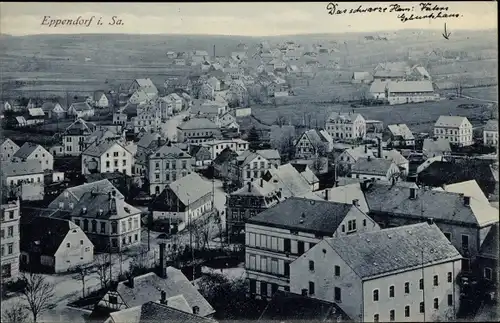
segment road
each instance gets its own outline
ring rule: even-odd
[[[176,141],[177,139],[177,126],[181,124],[184,117],[188,116],[190,112],[186,111],[183,111],[177,115],[174,116],[165,122],[161,124],[161,131],[163,135],[171,141]]]

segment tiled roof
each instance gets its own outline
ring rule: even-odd
[[[268,160],[279,159],[280,159],[280,155],[278,151],[275,149],[266,149],[262,150],[257,150],[256,153],[262,157]]]
[[[396,82],[388,82],[388,91],[391,93],[396,93],[419,92],[433,92],[434,88],[431,81],[400,81]]]
[[[365,213],[369,213],[369,210],[365,196],[363,191],[362,191],[360,183],[355,183],[351,184],[347,184],[347,185],[330,188],[320,191],[313,192],[317,195],[323,199],[325,199],[328,194],[328,201],[340,203],[344,203],[349,204],[353,203],[353,200],[358,200],[359,205],[359,209]]]
[[[20,247],[22,251],[29,252],[36,252],[37,249],[43,255],[53,256],[65,238],[69,230],[77,228],[75,224],[67,220],[45,217],[35,216],[37,217],[32,217],[28,220],[22,220],[21,225],[20,233],[21,231]]]
[[[239,189],[231,194],[233,196],[268,196],[274,193],[279,192],[279,188],[277,186],[262,179],[257,179],[257,180],[249,182]],[[249,189],[250,186],[250,191]]]
[[[93,100],[96,101],[100,100],[103,95],[105,95],[104,91],[100,90],[93,92]]]
[[[459,116],[440,116],[436,122],[434,126],[437,127],[449,127],[458,128],[465,120],[469,120],[465,117]]]
[[[412,268],[418,268],[432,263],[459,260],[461,255],[435,224],[421,223],[417,224],[364,233],[350,235],[339,238],[330,238],[324,239],[360,278],[364,279],[379,275]],[[421,250],[424,250],[423,259]]]
[[[6,162],[2,163],[1,172],[5,177],[10,177],[37,174],[43,173],[43,168],[40,160],[29,160],[22,162]]]
[[[403,77],[407,74],[403,71],[393,70],[379,70],[374,73],[375,78],[376,77]]]
[[[480,248],[479,256],[499,260],[499,224],[497,223],[492,225],[490,230],[487,235]]]
[[[405,164],[409,162],[398,150],[394,149],[382,149],[381,153],[382,153],[381,159],[382,158],[383,158],[393,162],[398,166]],[[377,154],[377,151],[373,151],[374,155]]]
[[[275,184],[282,189],[284,197],[298,196],[306,193],[311,191],[310,185],[306,179],[300,175],[300,173],[290,164],[286,164],[278,167],[277,169],[273,168],[269,171],[271,178],[269,181]]]
[[[338,112],[334,111],[329,115],[328,120],[335,120],[339,119],[354,122],[358,116],[361,116],[363,118],[359,113],[353,113],[349,112],[349,113]]]
[[[117,291],[128,307],[142,305],[148,302],[161,300],[161,291],[165,291],[167,298],[182,294],[191,307],[198,306],[199,310],[199,315],[203,317],[215,313],[212,307],[199,292],[189,281],[181,271],[172,267],[166,267],[167,278],[162,278],[154,273],[149,273],[134,278],[134,288],[129,287],[126,282],[120,282],[117,287]]]
[[[354,205],[350,204],[345,204],[291,197],[273,207],[266,210],[254,217],[247,220],[247,223],[288,229],[297,231],[318,233],[328,235],[333,235],[344,218]]]
[[[429,154],[437,154],[441,155],[445,153],[451,153],[451,146],[449,140],[443,139],[441,138],[437,139],[429,138],[425,138],[423,144],[423,152]]]
[[[369,92],[372,93],[384,93],[387,87],[388,83],[389,82],[385,81],[375,80],[370,86]]]
[[[145,133],[140,139],[137,144],[138,147],[145,148],[149,148],[152,143],[152,142],[157,141],[160,137],[161,139],[161,135],[157,133]]]
[[[76,205],[71,213],[71,217],[80,217],[100,219],[119,219],[142,213],[141,211],[125,202],[122,198],[112,196],[112,193],[99,193],[85,192],[82,196],[77,205]],[[111,201],[115,200],[115,210],[111,206]],[[86,214],[82,211],[86,207]]]
[[[28,109],[28,112],[31,117],[38,117],[46,115],[42,109],[43,108],[30,108],[32,109]]]
[[[400,136],[404,138],[402,139],[409,140],[413,140],[415,139],[412,132],[411,131],[406,124],[391,124],[393,125],[388,125],[388,128],[390,132],[391,132],[393,136]]]
[[[488,120],[484,127],[484,131],[497,131],[498,133],[498,120]]]
[[[201,176],[194,172],[193,172],[169,184],[170,189],[174,192],[179,199],[184,205],[188,205],[198,200],[204,196],[212,192],[212,185],[208,181],[204,180]]]
[[[121,144],[116,141],[109,140],[111,141],[104,141],[99,144],[98,145],[94,144],[88,147],[82,154],[83,155],[93,156],[96,157],[100,157],[105,153],[111,148],[116,145],[120,146],[121,147],[126,151],[129,153]]]
[[[151,153],[150,158],[157,158],[176,159],[187,158],[191,158],[191,156],[186,152],[182,150],[178,147],[174,145],[168,144],[166,144],[161,147],[152,154]]]
[[[320,183],[318,178],[306,164],[294,163],[290,163],[310,185],[312,185],[316,183]]]
[[[93,108],[86,102],[76,102],[78,103],[73,103],[70,108],[72,108],[76,111],[84,111],[93,110]]]
[[[95,124],[88,122],[80,118],[76,120],[73,123],[67,127],[64,133],[64,135],[70,135],[89,134],[93,132],[95,130],[96,126]]]
[[[373,183],[370,188],[365,191],[365,196],[370,212],[392,214],[410,218],[423,219],[434,218],[437,222],[439,220],[478,225],[483,225],[498,221],[498,211],[488,205],[476,208],[471,206],[466,206],[464,202],[464,194],[425,189],[416,189],[416,199],[410,199],[410,192],[411,188],[381,183]],[[475,210],[479,210],[479,213],[475,214]]]
[[[208,119],[204,118],[193,118],[178,126],[179,129],[184,130],[209,129],[218,129],[217,125]]]
[[[268,322],[274,321],[281,322],[285,321],[290,322],[346,322],[353,321],[348,316],[338,305],[334,303],[289,292],[279,290],[273,294],[273,297],[266,307],[259,320],[259,321]]]
[[[352,165],[351,170],[352,173],[357,173],[373,175],[386,176],[393,162],[389,160],[382,158],[373,158],[360,158]]]
[[[25,158],[29,157],[29,155],[35,151],[39,145],[35,143],[29,142],[25,142],[16,152],[13,156],[21,159],[25,159]]]
[[[353,75],[353,79],[358,80],[372,80],[373,78],[369,72],[354,72]]]

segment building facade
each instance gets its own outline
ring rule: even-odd
[[[466,117],[454,116],[440,116],[436,122],[434,126],[434,136],[441,139],[449,140],[450,143],[460,146],[468,146],[472,145],[473,141],[473,129],[472,125]]]
[[[249,144],[246,140],[238,139],[228,139],[226,140],[213,140],[202,143],[202,146],[206,147],[211,152],[212,160],[216,158],[226,147],[238,153],[241,153],[249,149]]]
[[[360,114],[350,113],[343,113],[333,112],[329,117],[326,123],[326,130],[330,135],[334,139],[345,139],[347,140],[364,139],[366,135],[366,123],[364,118]]]
[[[20,217],[20,204],[18,199],[13,200],[7,200],[6,203],[2,203],[1,208],[1,264],[2,282],[14,281],[18,278],[19,270],[20,242],[20,227],[19,223]]]

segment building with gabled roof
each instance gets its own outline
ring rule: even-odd
[[[440,116],[436,122],[434,126],[434,136],[441,139],[449,140],[450,143],[460,146],[470,146],[473,142],[473,129],[472,125],[466,117],[458,116]]]
[[[42,146],[38,144],[29,142],[25,142],[16,152],[12,157],[12,161],[17,162],[23,162],[29,160],[36,160],[41,162],[43,170],[52,170],[54,161],[53,156]]]
[[[21,249],[20,263],[21,267],[30,271],[45,270],[51,273],[61,273],[75,268],[78,266],[85,266],[91,264],[94,259],[94,246],[87,236],[79,227],[69,220],[60,219],[48,217],[38,216],[21,220],[21,228],[20,251]]]
[[[95,131],[97,128],[95,124],[90,122],[85,121],[84,119],[79,118],[68,126],[63,133],[62,136],[63,151],[64,155],[79,156],[85,149],[84,142],[85,138]]]
[[[14,155],[20,148],[19,146],[10,139],[9,138],[5,138],[1,140],[0,149],[0,153],[1,159],[0,159],[2,162],[10,160]]]
[[[269,299],[278,290],[288,290],[290,286],[290,266],[296,259],[301,258],[304,253],[326,237],[345,236],[352,233],[379,230],[379,226],[357,207],[356,201],[350,204],[346,204],[292,197],[276,205],[247,220],[245,227],[246,240],[245,245],[246,255],[245,266],[250,285],[249,290],[251,297]]]
[[[189,221],[194,221],[213,210],[213,189],[211,184],[195,172],[191,173],[174,181],[167,185],[163,191],[154,199],[152,206],[153,218],[155,219],[168,220],[177,231],[181,231],[188,225]]]
[[[442,319],[452,320],[459,307],[460,291],[457,280],[461,269],[461,255],[449,242],[436,225],[425,223],[411,225],[329,238],[322,240],[290,265],[290,291],[318,299],[337,303],[345,313],[354,320],[362,322],[373,321],[426,321]]]
[[[445,156],[451,155],[452,152],[450,142],[448,139],[440,138],[425,138],[423,142],[423,149],[422,147],[423,156],[427,159],[436,157]]]
[[[133,156],[120,142],[113,140],[106,140],[99,143],[95,143],[90,146],[83,152],[81,161],[82,165],[82,174],[88,174],[96,172],[100,173],[107,172],[121,172],[127,175],[132,176],[132,170]]]
[[[81,118],[83,119],[87,119],[94,116],[95,112],[94,108],[91,106],[86,102],[76,102],[72,104],[71,105],[67,111],[67,115],[75,117],[77,119]]]
[[[135,79],[130,86],[128,90],[129,94],[132,94],[138,90],[142,90],[153,97],[158,95],[158,90],[150,78],[138,78],[140,79]]]
[[[498,120],[488,120],[483,129],[483,144],[486,146],[498,147]]]
[[[354,113],[332,112],[328,118],[326,124],[326,130],[330,135],[334,139],[347,140],[364,139],[366,135],[366,122],[362,115],[358,113]]]
[[[312,192],[312,188],[308,180],[302,176],[300,174],[295,167],[290,164],[285,164],[278,167],[275,167],[266,172],[263,178],[267,181],[277,186],[281,189],[282,193],[286,198],[296,196],[301,196],[307,193]]]
[[[182,142],[186,141],[189,143],[202,143],[211,140],[215,139],[220,136],[220,130],[218,126],[213,122],[208,119],[204,118],[193,118],[177,126],[177,138],[178,142]]]
[[[391,105],[396,104],[403,104],[410,103],[431,101],[435,101],[439,100],[439,94],[435,92],[434,86],[432,82],[428,80],[424,81],[392,81],[387,84],[387,99]]]
[[[150,193],[152,195],[159,195],[165,188],[169,184],[189,174],[193,171],[194,159],[189,153],[170,143],[167,143],[156,150],[149,155],[148,162]]]
[[[350,175],[354,178],[366,179],[379,180],[387,182],[397,181],[401,173],[399,167],[391,160],[383,158],[373,158],[369,156],[366,158],[359,158],[351,167]]]
[[[322,156],[332,151],[333,145],[333,140],[327,132],[314,129],[309,129],[302,134],[296,141],[295,146],[295,155],[299,158],[303,158],[307,159],[318,156]]]
[[[413,134],[406,124],[392,124],[387,126],[390,137],[387,144],[396,147],[406,147],[415,145],[415,138]]]

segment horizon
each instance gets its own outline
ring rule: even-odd
[[[67,3],[0,3],[0,31],[11,36],[95,34],[182,35],[255,37],[297,36],[301,35],[322,34],[362,33],[391,32],[410,29],[429,30],[442,30],[445,22],[451,31],[458,30],[484,30],[497,29],[497,11],[496,2],[487,1],[450,2],[432,2],[432,6],[447,7],[446,10],[431,11],[436,15],[448,15],[448,18],[426,18],[402,22],[399,16],[401,12],[390,12],[391,2],[381,2],[337,3],[337,9],[355,10],[360,5],[363,9],[376,7],[387,8],[386,12],[328,15],[327,2],[300,2],[290,3],[285,6],[277,2],[206,3],[126,3]],[[51,26],[44,24],[45,15],[51,17],[46,19],[76,19],[80,16],[89,22],[88,26],[81,25]],[[424,16],[430,13],[421,9],[420,2],[405,2],[398,5],[406,7],[411,11],[403,13],[408,17],[411,15]],[[119,18],[123,24],[108,25],[111,22],[116,22]],[[102,16],[102,25],[96,23]]]

